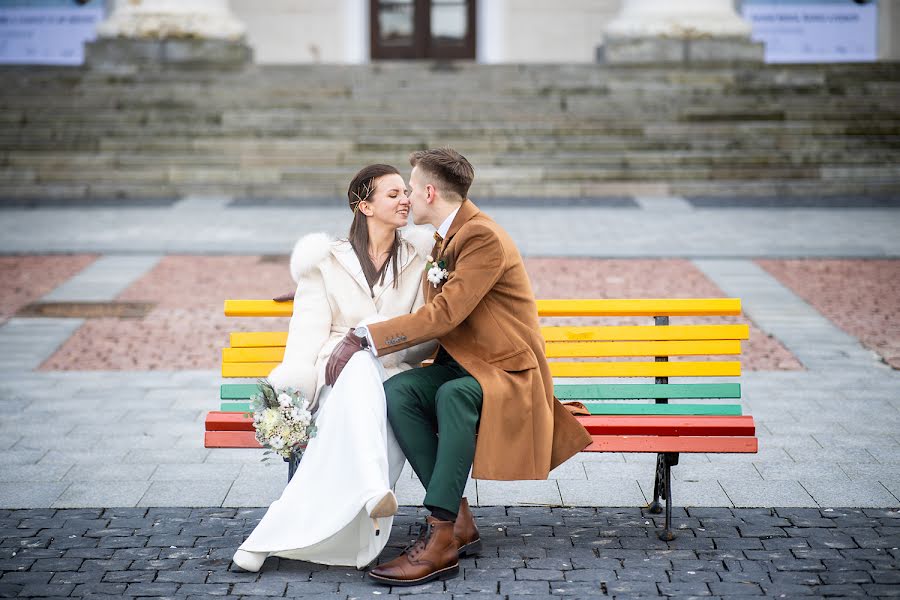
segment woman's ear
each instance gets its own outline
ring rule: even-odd
[[[373,215],[373,211],[366,200],[359,203],[359,209],[362,213],[368,217],[370,217]]]

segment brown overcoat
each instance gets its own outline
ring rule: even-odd
[[[441,246],[436,245],[432,255],[436,260],[443,260],[449,273],[447,280],[436,288],[425,279],[425,305],[415,312],[367,326],[379,355],[395,352],[431,339],[437,339],[450,355],[480,383],[484,395],[472,475],[475,479],[518,480],[547,478],[550,470],[586,447],[592,441],[584,427],[554,398],[552,378],[546,360],[535,300],[522,258],[508,234],[469,200],[464,200]]]

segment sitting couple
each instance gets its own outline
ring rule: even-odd
[[[234,557],[236,566],[257,572],[268,555],[361,568],[375,560],[385,546],[398,503],[392,490],[407,459],[425,488],[424,506],[430,511],[415,543],[398,556],[369,570],[370,579],[390,585],[414,585],[458,574],[458,557],[480,551],[479,533],[463,492],[470,472],[474,478],[503,480],[546,479],[550,470],[584,448],[591,440],[586,431],[553,396],[553,385],[545,355],[534,296],[520,254],[507,233],[466,198],[475,170],[461,154],[447,148],[412,153],[408,188],[395,167],[374,164],[361,170],[350,183],[348,197],[353,216],[348,240],[334,241],[319,233],[301,238],[291,257],[291,272],[298,284],[284,359],[268,378],[276,388],[294,387],[315,401],[317,429],[290,483]],[[430,224],[438,231],[423,244],[400,236],[411,209],[415,224]],[[433,365],[417,366],[433,355]]]

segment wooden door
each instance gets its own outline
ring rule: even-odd
[[[475,30],[476,0],[371,0],[371,55],[373,60],[394,59],[475,60]]]

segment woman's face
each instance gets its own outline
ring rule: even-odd
[[[403,178],[397,174],[389,174],[377,178],[375,182],[375,189],[366,201],[362,204],[361,208],[369,219],[373,219],[378,222],[398,228],[406,226],[408,221],[410,205],[406,192],[406,187]]]

